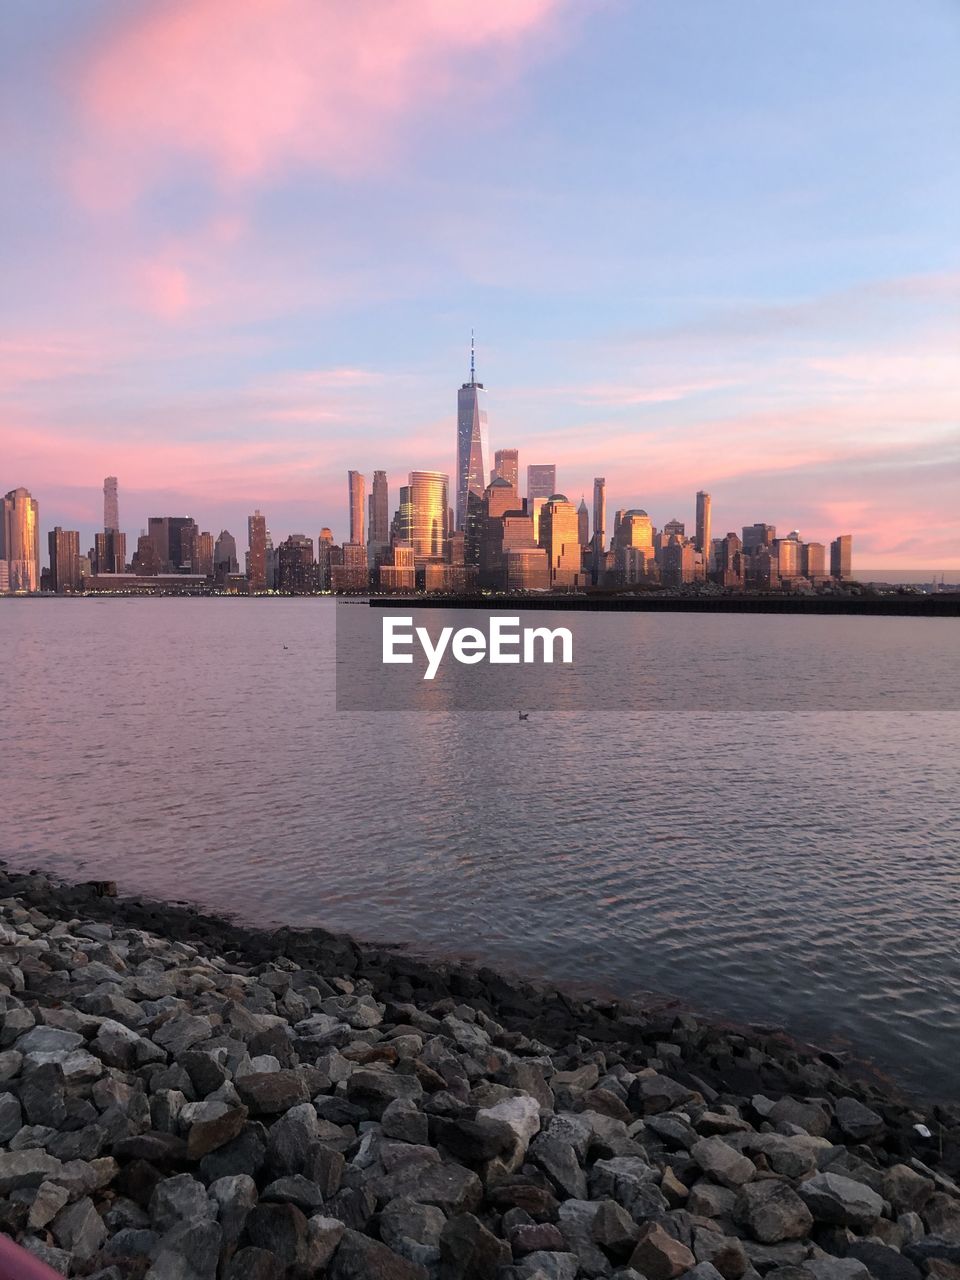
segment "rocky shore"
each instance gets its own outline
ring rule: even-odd
[[[64,1276],[162,1280],[574,1280],[578,1277],[659,1280],[960,1280],[960,1114],[954,1107],[920,1107],[846,1074],[840,1060],[762,1030],[736,1031],[691,1016],[586,1000],[463,965],[428,963],[317,930],[258,932],[175,906],[97,895],[96,890],[0,870],[0,1229]]]

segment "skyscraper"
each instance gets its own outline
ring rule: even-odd
[[[8,590],[12,592],[36,592],[39,588],[40,574],[39,529],[38,503],[25,488],[19,487],[8,492],[3,499],[0,515],[0,561],[6,562],[8,577]]]
[[[586,504],[583,494],[580,503],[577,509],[578,521],[578,534],[581,547],[586,547],[589,543],[589,510]]]
[[[703,491],[698,491],[696,497],[696,525],[695,548],[702,553],[705,557],[709,556],[711,545],[711,499],[710,494]]]
[[[389,497],[387,474],[382,470],[375,470],[373,476],[372,488],[369,498],[368,557],[369,567],[374,570],[384,556],[390,542]]]
[[[596,477],[594,481],[593,500],[593,545],[592,580],[595,584],[599,582],[602,575],[602,558],[605,550],[606,532],[605,520],[606,516],[605,507],[605,477]]]
[[[495,452],[495,463],[491,479],[500,478],[506,481],[512,486],[519,496],[520,489],[519,482],[519,455],[517,449],[500,449]]]
[[[266,589],[266,543],[267,535],[265,518],[257,508],[254,513],[248,517],[248,543],[247,574],[250,591],[262,591]]]
[[[556,492],[556,464],[532,464],[527,466],[527,497],[529,502],[539,499],[547,500]]]
[[[350,544],[362,544],[365,540],[365,515],[364,511],[365,479],[362,474],[354,470],[348,470]]]
[[[474,342],[471,334],[470,382],[462,384],[458,392],[456,499],[455,525],[458,530],[466,529],[468,496],[471,492],[481,501],[486,485],[487,477],[486,466],[489,456],[486,398],[483,384],[476,381]]]
[[[214,549],[214,573],[220,576],[231,573],[237,573],[239,568],[235,538],[227,530],[222,530],[216,541]]]
[[[443,560],[445,542],[448,535],[448,507],[449,475],[432,471],[414,471],[409,473],[409,484],[401,489],[401,517],[400,540],[412,544],[418,566],[427,560]]]
[[[104,479],[103,489],[104,509],[104,531],[119,531],[118,486],[117,476],[109,476]]]
[[[50,563],[50,584],[53,591],[60,593],[71,593],[79,591],[81,586],[80,569],[79,531],[65,530],[58,526],[48,533],[48,543]]]
[[[576,587],[582,584],[581,564],[582,560],[579,538],[579,525],[577,511],[564,495],[554,494],[544,503],[540,512],[539,545],[547,551],[549,571],[549,583],[552,588]]]
[[[187,517],[150,517],[148,521],[148,533],[154,545],[161,568],[161,572],[179,572],[185,560],[183,552],[182,532],[185,528],[196,527],[194,521]]]
[[[215,546],[212,534],[208,531],[201,531],[197,538],[197,556],[194,568],[195,573],[211,577],[214,572],[214,558]]]
[[[831,576],[839,580],[849,580],[852,576],[852,535],[840,535],[830,543],[830,568]]]
[[[94,572],[99,575],[105,574],[124,573],[126,566],[125,554],[126,546],[126,535],[116,529],[106,529],[95,534],[94,563]]]

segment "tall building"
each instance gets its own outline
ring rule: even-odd
[[[219,576],[239,572],[239,566],[235,538],[226,530],[222,530],[216,541],[214,551],[214,573]]]
[[[386,471],[376,470],[373,475],[372,489],[369,498],[368,549],[368,562],[372,571],[384,559],[390,542],[389,493]]]
[[[48,533],[48,541],[50,564],[50,589],[58,593],[70,593],[77,592],[81,589],[79,531],[65,530],[58,526]]]
[[[113,574],[126,572],[126,535],[118,530],[109,528],[100,533],[96,533],[93,560],[93,571],[97,574]]]
[[[282,592],[298,594],[309,593],[315,589],[316,579],[313,544],[313,539],[302,534],[292,534],[278,547],[279,571],[278,589]]]
[[[472,493],[481,501],[487,482],[486,466],[489,459],[488,424],[484,385],[476,381],[474,342],[471,334],[470,382],[462,384],[458,392],[456,498],[455,528],[465,530],[468,511],[468,495]]]
[[[776,538],[776,527],[762,522],[749,526],[744,526],[742,530],[742,549],[745,554],[751,554],[763,547],[771,547]]]
[[[191,519],[184,522],[180,529],[180,545],[179,562],[175,564],[175,570],[183,573],[196,574],[197,568],[199,531],[195,521]]]
[[[379,571],[379,586],[382,591],[414,591],[416,584],[415,558],[413,547],[406,543],[397,542],[393,545],[391,560],[380,564]]]
[[[366,546],[362,544],[344,543],[342,549],[342,560],[340,564],[331,566],[331,585],[333,590],[340,592],[366,592],[369,588],[369,571]]]
[[[449,475],[433,471],[414,471],[409,473],[408,485],[401,489],[401,517],[400,540],[412,544],[418,568],[426,560],[442,560],[448,535],[448,509]]]
[[[568,588],[582,585],[582,555],[579,540],[579,523],[576,509],[563,494],[554,494],[545,501],[540,511],[539,532],[539,545],[547,551],[550,586],[554,588]]]
[[[364,510],[365,488],[365,479],[362,474],[354,470],[348,470],[350,544],[361,544],[365,542],[365,515]]]
[[[705,559],[709,556],[711,548],[711,499],[710,494],[699,490],[696,495],[696,525],[695,546],[697,551],[701,552]]]
[[[277,580],[277,558],[271,533],[268,528],[265,533],[265,585],[267,590],[272,591],[276,590]]]
[[[107,476],[103,483],[103,527],[108,532],[112,529],[120,529],[120,502],[117,496],[117,476]]]
[[[620,585],[630,585],[656,578],[656,562],[652,521],[644,509],[631,509],[617,512],[614,535],[615,568]]]
[[[214,575],[214,566],[215,546],[212,534],[208,531],[202,531],[197,538],[197,551],[194,572],[209,577]]]
[[[827,577],[826,568],[826,549],[824,545],[819,543],[807,543],[802,546],[802,570],[803,576],[813,583],[821,582]]]
[[[134,574],[140,576],[156,576],[163,571],[156,549],[154,538],[149,534],[141,534],[138,539],[137,548],[132,558],[131,567]]]
[[[603,555],[605,550],[606,532],[605,477],[596,477],[594,481],[593,498],[593,539],[592,580],[595,585],[601,580]]]
[[[532,464],[527,466],[527,496],[529,504],[538,499],[546,500],[556,493],[556,464]]]
[[[183,529],[196,528],[195,522],[189,517],[150,517],[148,521],[148,534],[152,539],[161,567],[161,572],[179,572],[185,563],[182,540]],[[188,545],[188,558],[190,550]]]
[[[39,590],[40,576],[39,527],[38,504],[26,488],[19,487],[10,491],[4,496],[0,513],[0,561],[7,565],[7,589],[11,592],[34,592]]]
[[[830,572],[832,577],[842,581],[852,579],[852,535],[840,535],[830,543]]]
[[[333,531],[328,527],[322,527],[318,540],[317,565],[317,586],[319,590],[325,591],[331,588],[331,571],[334,561],[334,553],[335,545]]]
[[[589,545],[590,538],[589,533],[590,518],[588,509],[583,494],[577,511],[578,519],[578,534],[581,547],[585,547]]]
[[[517,449],[500,449],[495,452],[495,464],[491,476],[491,480],[498,478],[502,479],[512,486],[519,496],[520,489],[519,482],[519,454]]]
[[[254,513],[248,517],[248,541],[247,574],[250,592],[266,590],[266,544],[267,534],[265,518],[257,508]]]

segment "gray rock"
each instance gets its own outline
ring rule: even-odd
[[[932,1179],[925,1177],[901,1162],[886,1170],[883,1177],[882,1188],[883,1197],[890,1202],[895,1212],[900,1213],[920,1211],[935,1192],[935,1184]]]
[[[44,1241],[34,1236],[26,1236],[19,1241],[21,1247],[44,1263],[54,1271],[64,1276],[68,1275],[72,1258],[68,1251],[51,1246]]]
[[[878,1280],[922,1280],[922,1273],[910,1258],[889,1247],[864,1240],[857,1240],[849,1245],[846,1256],[858,1259],[866,1266],[871,1276]]]
[[[728,1188],[735,1189],[749,1182],[757,1173],[756,1167],[750,1159],[738,1152],[720,1137],[701,1138],[692,1148],[690,1153],[703,1171],[715,1181]]]
[[[9,1093],[2,1093],[0,1097],[0,1144],[6,1144],[22,1127],[23,1120],[21,1107],[17,1098]]]
[[[777,1244],[784,1241],[798,1239],[808,1235],[813,1225],[813,1216],[804,1201],[787,1183],[772,1179],[766,1179],[744,1185],[737,1198],[734,1211],[737,1220],[746,1225],[756,1240],[765,1244]]]
[[[323,1205],[324,1198],[318,1185],[313,1181],[301,1175],[287,1175],[272,1182],[263,1191],[261,1197],[264,1201],[280,1201],[293,1203],[306,1214],[316,1213]]]
[[[569,1199],[560,1204],[558,1215],[558,1223],[567,1251],[577,1255],[580,1272],[589,1277],[607,1276],[612,1269],[607,1258],[594,1238],[594,1223],[600,1209],[599,1202],[577,1199]]]
[[[311,1274],[322,1274],[340,1243],[346,1229],[345,1224],[340,1220],[320,1214],[315,1214],[307,1220],[306,1265]]]
[[[870,1280],[870,1273],[864,1263],[857,1258],[824,1256],[824,1257],[806,1259],[803,1264],[803,1270],[813,1276],[815,1280]]]
[[[428,1140],[428,1118],[419,1110],[414,1102],[408,1099],[397,1098],[388,1104],[381,1115],[381,1127],[385,1136],[401,1141],[414,1144],[425,1144]]]
[[[429,1273],[426,1267],[399,1256],[386,1245],[356,1231],[347,1228],[328,1266],[329,1280],[429,1280]]]
[[[255,1247],[248,1247],[238,1251],[230,1262],[226,1272],[225,1280],[283,1280],[285,1270],[280,1262],[269,1251]]]
[[[287,1268],[304,1267],[307,1256],[307,1219],[300,1209],[288,1202],[281,1203],[261,1202],[249,1212],[246,1223],[246,1238],[255,1246],[268,1250]]]
[[[509,1264],[512,1256],[508,1244],[494,1235],[473,1214],[465,1213],[454,1216],[445,1223],[440,1238],[440,1254],[443,1261],[453,1274],[466,1280],[495,1280],[501,1266]]]
[[[14,1048],[26,1057],[41,1054],[60,1054],[64,1057],[84,1044],[84,1037],[78,1033],[46,1026],[34,1026],[15,1041]]]
[[[123,1023],[113,1019],[105,1019],[89,1048],[107,1065],[124,1070],[130,1070],[150,1063],[167,1061],[164,1050]]]
[[[152,1039],[154,1043],[177,1057],[195,1045],[211,1037],[213,1028],[209,1018],[189,1014],[175,1017],[160,1025],[153,1033]]]
[[[692,1252],[683,1244],[669,1235],[659,1223],[648,1222],[641,1229],[640,1238],[628,1264],[650,1280],[673,1280],[696,1265],[696,1260]]]
[[[445,1162],[426,1164],[402,1165],[392,1174],[369,1180],[368,1187],[380,1203],[386,1203],[404,1195],[420,1203],[436,1205],[448,1215],[465,1212],[475,1212],[482,1200],[483,1188],[479,1178],[475,1173],[456,1163]]]
[[[712,1218],[732,1216],[737,1194],[735,1190],[702,1180],[697,1182],[691,1187],[686,1206],[691,1214]]]
[[[75,1260],[83,1262],[91,1258],[99,1249],[107,1234],[105,1225],[90,1199],[86,1197],[62,1209],[52,1222],[51,1231],[58,1245],[69,1252]]]
[[[221,1228],[217,1222],[208,1221],[181,1222],[166,1232],[159,1242],[153,1263],[144,1280],[216,1280],[222,1237]]]
[[[799,1185],[798,1192],[818,1222],[864,1229],[872,1225],[882,1214],[884,1202],[880,1196],[866,1185],[833,1173],[819,1173]]]
[[[675,1109],[693,1097],[693,1091],[666,1075],[657,1074],[651,1077],[639,1078],[631,1087],[630,1096],[638,1101],[644,1115],[653,1115]]]
[[[385,1244],[395,1252],[411,1261],[429,1265],[440,1261],[440,1236],[446,1221],[445,1216],[441,1209],[433,1205],[423,1204],[406,1197],[399,1197],[387,1203],[380,1215],[380,1235]]]
[[[625,1262],[631,1255],[640,1235],[640,1230],[630,1213],[613,1199],[605,1199],[596,1203],[596,1212],[593,1218],[591,1229],[593,1240],[613,1262]],[[560,1211],[562,1224],[563,1206]]]
[[[236,1089],[242,1101],[254,1115],[277,1115],[309,1100],[309,1092],[303,1075],[298,1070],[280,1070],[270,1072],[252,1073],[239,1077],[236,1082]]]
[[[565,1196],[580,1200],[586,1200],[588,1196],[587,1179],[572,1146],[549,1134],[540,1134],[531,1143],[528,1153],[529,1158],[545,1173],[552,1184]]]
[[[558,1251],[537,1251],[527,1255],[515,1268],[519,1280],[576,1280],[579,1261],[576,1254]]]
[[[835,1113],[838,1125],[844,1134],[856,1141],[860,1141],[877,1136],[883,1131],[884,1125],[882,1117],[852,1097],[845,1096],[836,1100]]]
[[[320,1133],[318,1116],[312,1104],[306,1103],[293,1107],[270,1127],[267,1140],[267,1160],[270,1167],[277,1175],[300,1173],[309,1176],[312,1148],[319,1139]]]
[[[719,1231],[699,1228],[694,1230],[692,1248],[698,1263],[712,1265],[725,1280],[740,1280],[749,1266],[749,1261],[744,1250],[742,1242],[734,1236],[723,1234]]]
[[[814,1136],[825,1137],[830,1128],[830,1115],[819,1103],[802,1101],[791,1097],[785,1097],[778,1100],[768,1112],[767,1118],[775,1124],[785,1123],[796,1126]]]
[[[416,1075],[400,1075],[392,1072],[361,1068],[351,1073],[346,1082],[346,1093],[349,1100],[366,1108],[371,1115],[379,1117],[391,1101],[400,1098],[415,1101],[422,1096],[423,1089]]]
[[[28,1225],[31,1230],[38,1231],[46,1227],[67,1203],[69,1199],[69,1193],[67,1189],[51,1182],[42,1182],[37,1189],[36,1194],[30,1206]]]
[[[39,1149],[27,1149],[22,1151],[0,1152],[0,1195],[5,1195],[14,1190],[26,1187],[38,1187],[41,1183],[59,1173],[61,1169],[61,1161]]]
[[[105,1250],[111,1257],[150,1258],[156,1250],[161,1237],[151,1229],[130,1227],[121,1229],[111,1236]]]
[[[156,1186],[151,1196],[149,1210],[153,1227],[162,1234],[181,1222],[198,1223],[210,1220],[216,1216],[205,1186],[186,1172],[160,1181]]]
[[[193,1160],[198,1160],[212,1151],[219,1149],[239,1136],[245,1125],[248,1113],[246,1106],[228,1107],[222,1103],[210,1104],[220,1109],[220,1114],[198,1119],[190,1125],[188,1135],[188,1157]]]
[[[938,1190],[926,1203],[922,1211],[922,1217],[930,1234],[954,1243],[960,1243],[960,1200]]]
[[[209,1186],[208,1193],[217,1206],[217,1215],[222,1229],[223,1239],[226,1244],[235,1244],[239,1239],[249,1212],[256,1205],[258,1198],[256,1183],[248,1174],[238,1174],[217,1179]]]
[[[58,1063],[41,1064],[27,1071],[28,1064],[25,1060],[19,1093],[20,1103],[26,1120],[31,1124],[59,1128],[67,1117],[63,1073]]]
[[[612,1199],[629,1211],[635,1217],[648,1217],[666,1210],[666,1202],[657,1185],[659,1172],[644,1160],[637,1157],[615,1157],[607,1160],[599,1160],[594,1164],[590,1177],[590,1193],[594,1199]]]

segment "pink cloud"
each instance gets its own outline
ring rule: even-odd
[[[518,52],[527,52],[559,7],[554,0],[389,0],[171,0],[145,9],[105,34],[76,73],[80,107],[91,136],[75,158],[75,174],[86,197],[97,202],[132,196],[171,156],[192,155],[227,181],[248,180],[292,166],[319,166],[338,173],[360,173],[388,153],[406,116],[442,100],[462,108],[481,94],[492,98],[512,71]]]

